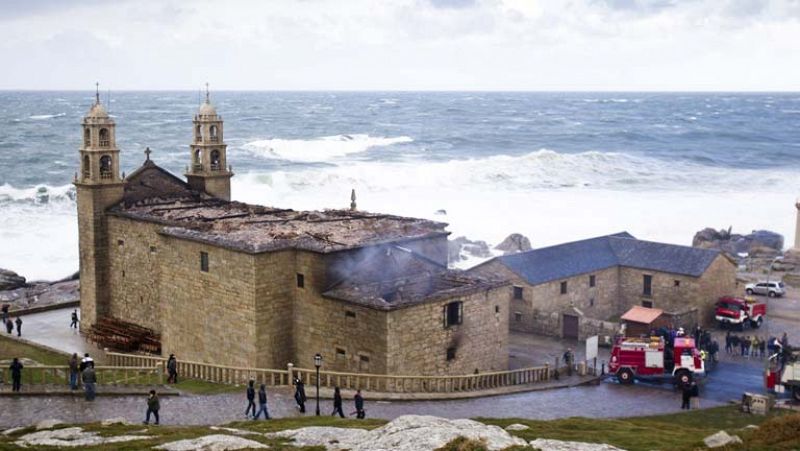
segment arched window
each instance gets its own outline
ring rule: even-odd
[[[100,143],[99,143],[101,147],[110,147],[109,133],[108,129],[104,128],[101,128],[99,132],[99,139]]]
[[[101,179],[108,179],[112,178],[112,161],[110,156],[105,155],[100,158],[100,173]]]
[[[83,178],[86,179],[90,178],[90,159],[88,155],[85,155],[83,161]]]
[[[203,171],[202,160],[202,150],[198,148],[199,149],[195,149],[193,159],[193,171],[196,172],[201,172]]]
[[[201,125],[197,125],[196,128],[196,134],[195,138],[197,142],[200,142],[202,139],[202,129]]]
[[[211,125],[210,128],[210,139],[213,143],[218,141],[218,130],[216,125]]]
[[[91,143],[91,132],[89,128],[85,128],[84,131],[84,146],[88,147]]]
[[[214,171],[219,171],[220,169],[220,151],[218,150],[212,150],[210,155],[211,165],[211,170]]]

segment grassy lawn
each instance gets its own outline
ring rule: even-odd
[[[196,379],[181,379],[179,376],[179,383],[168,385],[171,387],[187,393],[201,395],[208,395],[244,392],[246,388],[244,385],[231,385],[215,383]]]
[[[548,438],[586,442],[608,443],[629,450],[688,450],[703,448],[702,439],[721,429],[740,436],[745,442],[742,446],[727,449],[790,450],[800,448],[800,414],[776,413],[766,417],[739,413],[734,405],[677,414],[610,420],[576,418],[548,421],[509,419],[479,419],[485,423],[504,427],[512,423],[521,423],[530,426],[529,430],[513,433],[529,441],[538,438]],[[83,448],[94,450],[145,450],[162,443],[214,434],[233,434],[225,431],[215,431],[206,426],[181,427],[169,426],[114,425],[105,427],[95,423],[81,426],[86,430],[99,432],[101,436],[130,435],[148,435],[153,437],[145,440]],[[319,418],[314,416],[263,421],[238,421],[226,425],[233,428],[261,433],[312,426],[327,426],[372,429],[385,424],[384,420],[370,419],[361,421],[324,416]],[[269,445],[270,449],[283,450],[295,449],[318,450],[323,448],[295,448],[283,440],[269,439],[260,435],[248,435],[244,437]],[[16,438],[34,429],[28,428],[8,436],[0,436],[0,450],[20,449],[12,444]],[[761,425],[756,431],[741,429],[750,424]],[[477,448],[456,448],[461,449],[481,449]]]
[[[46,350],[0,335],[0,358],[5,359],[11,359],[15,357],[24,357],[35,361],[43,365],[66,365],[69,359],[69,355],[47,350]]]

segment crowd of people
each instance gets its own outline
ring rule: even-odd
[[[780,339],[774,336],[767,338],[763,336],[751,335],[740,336],[727,331],[725,338],[725,350],[727,355],[734,356],[739,356],[747,358],[757,358],[762,359],[776,353],[779,348],[786,348],[789,346],[787,334],[785,332]]]
[[[307,398],[305,391],[305,385],[301,377],[296,377],[293,382],[295,386],[295,392],[294,396],[299,412],[306,413],[305,405]],[[358,389],[354,397],[354,411],[350,413],[350,416],[355,415],[357,419],[363,419],[367,416],[364,407],[364,400],[361,389]],[[338,415],[342,418],[346,417],[343,410],[343,400],[341,394],[340,387],[334,387],[333,410],[331,414],[333,416]]]
[[[13,334],[16,325],[17,336],[21,338],[21,330],[23,322],[18,314],[16,319],[12,320],[9,314],[9,310],[10,308],[9,304],[3,304],[0,308],[0,320],[5,327],[8,334]]]

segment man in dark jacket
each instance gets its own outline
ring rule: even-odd
[[[168,378],[167,383],[177,383],[177,361],[174,354],[170,354],[169,358],[167,362]]]
[[[146,418],[143,424],[149,424],[151,413],[154,417],[155,421],[154,425],[159,425],[159,418],[160,402],[155,390],[150,390],[149,395],[147,399],[147,407]]]
[[[304,384],[301,378],[297,377],[295,381],[296,388],[294,397],[300,411],[300,413],[305,413],[305,403],[307,399],[304,388]]]
[[[250,380],[247,388],[246,393],[248,403],[245,414],[246,418],[250,418],[250,412],[252,408],[252,418],[255,418],[256,408],[254,400],[255,398],[254,380]]]
[[[342,419],[345,417],[343,411],[343,403],[340,391],[340,389],[337,385],[334,389],[333,407],[332,416],[334,416],[338,413]]]
[[[258,412],[254,415],[253,419],[255,420],[259,418],[262,412],[264,413],[266,419],[270,419],[270,417],[267,408],[267,395],[266,391],[265,384],[261,384],[258,392],[259,404],[259,408]]]
[[[10,368],[12,380],[12,392],[19,392],[21,387],[21,379],[23,364],[15,357],[12,362],[9,368]]]
[[[87,365],[85,369],[82,372],[82,376],[81,376],[85,391],[85,399],[88,401],[92,401],[95,399],[96,391],[96,382],[97,382],[95,370],[93,365]]]
[[[15,321],[18,337],[21,337],[21,333],[22,321],[20,317],[18,315]]]
[[[68,360],[69,372],[69,382],[71,390],[76,390],[78,385],[79,365],[77,353],[73,353],[72,357]]]
[[[14,325],[12,320],[9,317],[5,322],[6,329],[8,334],[12,334]]]
[[[358,389],[354,399],[357,419],[365,419],[364,400],[360,389]]]
[[[70,328],[73,328],[78,329],[79,318],[78,317],[77,309],[73,311],[71,315],[71,319]]]
[[[690,400],[692,393],[692,387],[691,383],[686,383],[681,385],[682,401],[681,409],[690,409]]]

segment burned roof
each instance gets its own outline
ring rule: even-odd
[[[366,284],[362,283],[344,283],[323,293],[325,297],[344,301],[379,310],[392,310],[435,301],[468,295],[506,285],[508,281],[495,281],[467,276],[464,272],[456,270],[419,273],[404,277]]]
[[[626,232],[567,243],[495,258],[501,263],[533,285],[570,277],[616,266],[622,266],[697,277],[701,275],[721,252],[714,250],[639,240]]]
[[[139,220],[164,224],[161,234],[210,244],[250,253],[260,253],[294,248],[324,253],[381,243],[396,242],[449,234],[444,229],[447,224],[422,219],[346,210],[299,211],[225,201],[200,193],[189,190],[175,190],[159,196],[140,198],[132,196],[111,208],[110,214]]]

